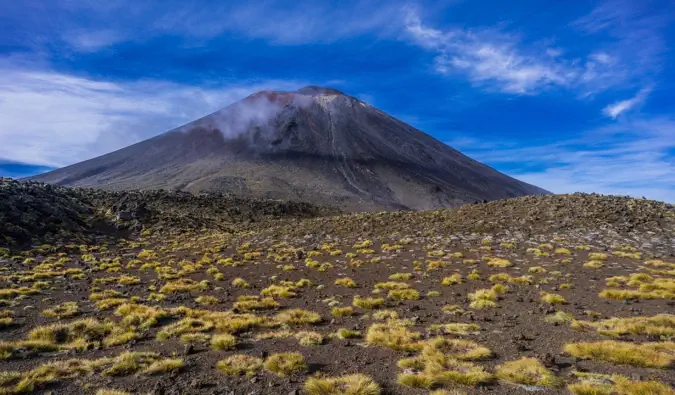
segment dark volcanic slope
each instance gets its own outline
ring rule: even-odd
[[[453,206],[468,202],[547,193],[543,190],[511,178],[469,158],[428,135],[354,98],[331,89],[308,87],[295,92],[260,92],[222,110],[180,128],[109,154],[34,177],[39,181],[69,186],[115,189],[154,189],[161,188],[200,191],[218,190],[249,196],[308,201],[323,204],[337,204],[354,209],[408,208],[423,209]]]

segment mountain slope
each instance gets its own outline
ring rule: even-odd
[[[117,151],[35,177],[39,181],[69,186],[111,189],[177,189],[191,191],[225,191],[246,196],[299,200],[365,210],[398,208],[425,209],[453,206],[479,200],[491,200],[548,192],[509,177],[464,155],[439,141],[363,102],[335,90],[316,87],[307,87],[294,92],[260,92],[215,113],[171,131]]]

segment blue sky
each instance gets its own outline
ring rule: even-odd
[[[261,89],[293,90],[309,84],[334,87],[374,105],[483,162],[517,178],[558,193],[581,191],[638,196],[675,202],[675,56],[669,44],[675,41],[675,3],[669,0],[555,1],[358,1],[260,1],[254,2],[150,0],[141,2],[128,0],[26,0],[19,2],[0,2],[0,176],[22,177],[80,161],[135,143],[207,114]]]

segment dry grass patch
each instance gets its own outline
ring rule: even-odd
[[[230,350],[235,348],[237,343],[237,338],[230,334],[216,334],[210,339],[211,348],[215,350]]]
[[[354,306],[366,309],[375,309],[384,306],[384,298],[373,298],[369,297],[363,298],[357,295],[353,299],[353,304]]]
[[[399,290],[390,290],[387,296],[389,299],[398,301],[407,300],[420,300],[420,293],[413,289],[401,289]]]
[[[352,307],[351,306],[348,306],[344,307],[333,307],[331,310],[331,315],[335,317],[344,317],[356,315],[356,313]]]
[[[357,287],[357,283],[352,279],[347,277],[348,278],[341,278],[335,281],[335,285],[338,285],[343,286],[349,288],[355,288]]]
[[[302,331],[295,334],[295,338],[298,340],[301,345],[306,346],[314,346],[323,344],[324,340],[323,335],[317,332],[307,331]]]
[[[616,337],[628,334],[636,336],[645,335],[653,335],[668,338],[675,336],[675,315],[667,314],[661,314],[651,317],[612,318],[596,322],[584,321],[573,321],[571,327],[575,329],[594,329],[601,335]]]
[[[318,313],[311,311],[300,309],[289,309],[291,310],[286,310],[279,313],[274,316],[274,321],[281,324],[292,325],[309,325],[318,323],[322,321],[321,317]]]
[[[70,318],[75,316],[79,314],[79,308],[77,302],[66,302],[48,309],[43,310],[41,313],[44,317],[60,319],[65,318]]]
[[[233,305],[233,309],[237,312],[264,311],[279,308],[280,304],[270,297],[260,298],[257,296],[241,296],[237,298],[237,301]]]
[[[263,366],[263,359],[243,354],[236,354],[219,361],[216,366],[218,370],[227,375],[234,376],[246,375],[250,377],[255,375]]]
[[[484,347],[473,341],[460,339],[449,339],[442,337],[436,337],[425,342],[422,351],[423,358],[431,359],[440,355],[460,360],[480,360],[490,358],[493,354],[488,348]]]
[[[460,284],[462,283],[462,279],[461,274],[457,273],[451,276],[443,278],[441,282],[442,286],[450,286],[456,284]]]
[[[496,374],[498,378],[510,382],[519,384],[552,387],[558,386],[560,383],[559,379],[536,358],[522,358],[518,360],[506,362],[496,368]]]
[[[368,329],[366,335],[366,343],[388,348],[395,350],[410,351],[416,351],[421,349],[423,344],[418,340],[422,337],[420,333],[410,331],[404,326],[394,321],[389,321],[386,323],[380,323],[372,324]]]
[[[543,292],[540,299],[543,303],[545,303],[553,305],[561,304],[565,304],[566,302],[565,298],[560,295],[556,294]]]
[[[320,376],[308,378],[303,387],[304,391],[309,395],[381,395],[381,387],[369,377],[363,374],[351,374],[338,377],[320,377]]]
[[[578,358],[595,360],[607,362],[615,364],[623,364],[641,367],[666,368],[671,367],[675,359],[675,343],[671,342],[655,342],[636,344],[627,342],[607,341],[601,341],[597,342],[584,342],[567,344],[564,348],[564,351]]]
[[[361,332],[355,330],[351,330],[346,328],[341,328],[336,332],[336,336],[341,339],[348,339],[357,338],[361,337]]]
[[[211,321],[199,318],[192,318],[188,317],[166,326],[159,331],[156,336],[158,340],[166,340],[170,338],[182,335],[188,333],[208,332],[214,328],[214,323]]]
[[[265,369],[271,372],[283,377],[295,374],[303,373],[308,370],[308,366],[302,354],[295,352],[289,352],[285,353],[279,353],[270,355],[265,361],[263,365]]]
[[[472,293],[469,293],[468,297],[471,302],[469,307],[475,309],[482,309],[496,307],[497,294],[494,290],[490,289],[480,289]]]

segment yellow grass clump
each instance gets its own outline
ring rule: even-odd
[[[589,359],[607,362],[615,364],[622,364],[642,367],[665,368],[670,367],[675,360],[675,342],[655,342],[636,344],[627,342],[609,341],[600,341],[598,342],[584,342],[567,344],[564,348],[565,352],[582,359]]]
[[[381,395],[381,387],[369,377],[363,374],[351,374],[338,377],[321,377],[319,376],[308,378],[303,387],[304,391],[309,395]]]
[[[558,386],[560,382],[554,374],[549,370],[536,358],[522,358],[518,360],[506,362],[496,368],[497,377],[506,381],[519,384],[552,387]]]

